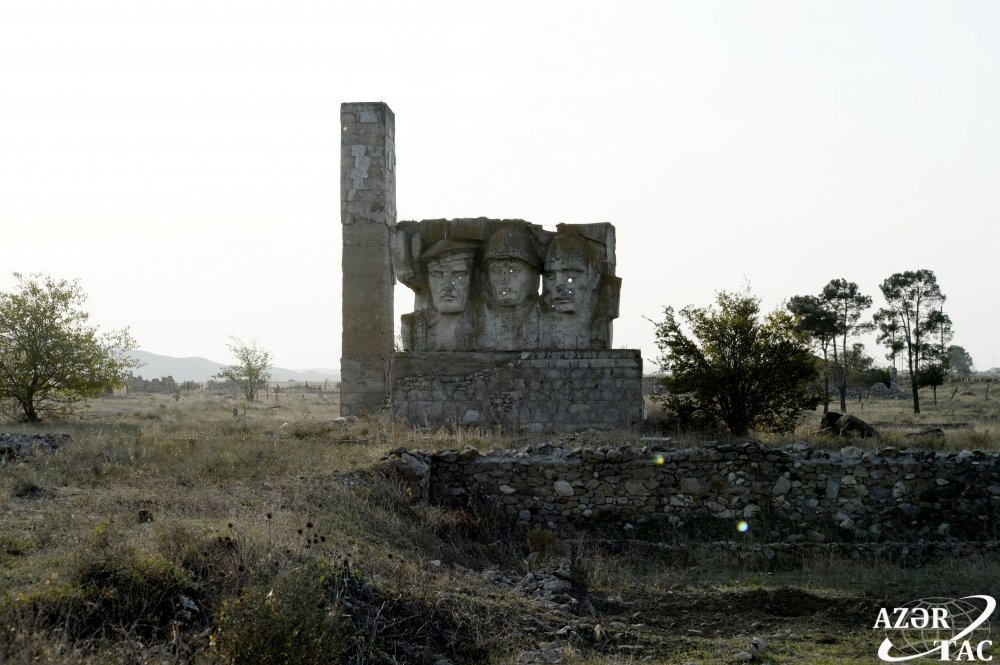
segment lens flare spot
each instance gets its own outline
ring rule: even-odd
[[[653,460],[656,465],[662,465],[665,463],[665,459],[663,455],[659,453],[654,455]]]
[[[750,525],[744,520],[739,520],[736,525],[736,530],[741,533],[745,533],[749,531]]]

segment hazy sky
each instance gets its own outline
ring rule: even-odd
[[[936,271],[959,344],[969,349],[979,369],[1000,363],[995,266],[1000,258],[1000,2],[692,1],[312,2],[305,0],[1,0],[0,13],[0,291],[13,287],[12,271],[81,279],[94,322],[107,329],[129,326],[145,351],[226,361],[228,335],[253,338],[273,351],[279,367],[340,367],[339,103],[384,100],[396,112],[398,219],[486,216],[520,218],[539,224],[613,222],[617,228],[622,304],[614,346],[641,349],[651,371],[656,354],[651,323],[666,305],[709,304],[717,290],[750,286],[770,310],[793,294],[816,293],[835,276],[855,281],[881,305],[878,284],[891,273],[925,267]],[[412,309],[411,293],[397,286],[397,315]]]

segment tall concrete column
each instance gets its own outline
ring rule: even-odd
[[[390,230],[396,219],[395,188],[394,114],[386,104],[380,102],[342,103],[341,110],[341,167],[342,255],[342,304],[341,415],[360,415],[378,410],[387,402],[389,365],[394,343],[393,292],[394,281],[390,259]]]

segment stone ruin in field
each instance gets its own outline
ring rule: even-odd
[[[473,424],[511,429],[572,429],[621,427],[642,419],[641,356],[638,350],[612,350],[612,320],[617,318],[621,281],[616,275],[615,230],[611,224],[561,224],[553,231],[525,221],[487,218],[396,222],[395,188],[394,115],[383,103],[342,104],[343,353],[342,357],[341,412],[345,416],[377,411],[388,405],[395,417],[412,425]],[[414,311],[401,316],[401,352],[395,348],[393,290],[396,279],[414,292]]]
[[[72,438],[66,433],[50,434],[46,433],[28,434],[0,433],[0,465],[18,459],[41,453],[53,452],[61,446],[72,443]]]
[[[521,526],[595,528],[661,542],[679,541],[681,551],[691,542],[723,542],[755,547],[766,560],[790,550],[904,557],[979,552],[1000,556],[1000,454],[975,451],[941,453],[888,447],[868,452],[852,445],[838,452],[821,450],[801,441],[781,449],[753,442],[693,445],[688,447],[591,445],[572,447],[543,444],[518,449],[481,452],[472,448],[431,452],[396,449],[382,461],[383,469],[407,483],[415,497],[431,504],[462,508],[484,503]]]

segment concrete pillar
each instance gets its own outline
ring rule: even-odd
[[[393,288],[394,281],[390,259],[390,228],[396,222],[395,185],[394,115],[386,104],[379,102],[343,103],[341,109],[341,202],[343,243],[342,248],[342,306],[341,415],[360,415],[378,410],[387,402],[389,365],[394,343]]]

